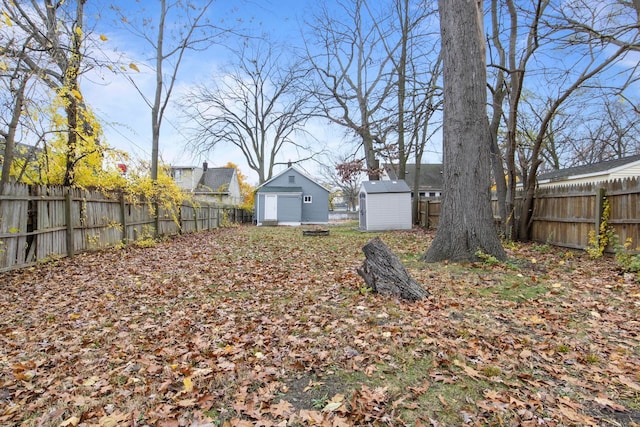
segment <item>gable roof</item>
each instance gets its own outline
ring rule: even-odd
[[[290,167],[275,175],[270,179],[266,181],[257,187],[255,191],[267,191],[262,189],[264,187],[268,187],[271,182],[291,171],[293,171],[310,181],[313,184],[321,188],[329,193],[330,191],[306,174],[302,172],[293,166]]]
[[[379,193],[404,193],[411,192],[411,190],[404,180],[381,180],[377,181],[362,181],[362,189],[366,192],[370,194]]]
[[[442,189],[443,185],[443,165],[440,163],[436,164],[420,164],[420,189]],[[416,174],[416,164],[407,163],[405,166],[405,171],[406,173],[405,180],[408,181],[408,185],[413,185],[413,181]],[[388,175],[391,180],[398,180],[397,171],[398,165],[385,164],[384,167]]]
[[[209,168],[205,171],[204,171],[197,188],[196,191],[219,192],[229,192],[231,182],[236,172],[234,168]]]
[[[611,173],[635,163],[640,163],[640,155],[635,155],[617,159],[611,160],[588,165],[579,166],[556,170],[543,173],[538,176],[538,181],[552,181],[580,177],[587,177],[593,175],[600,175],[605,172]]]

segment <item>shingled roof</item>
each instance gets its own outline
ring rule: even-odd
[[[573,167],[551,171],[543,173],[538,176],[538,181],[555,181],[565,179],[571,177],[590,175],[597,174],[602,172],[609,171],[619,168],[640,160],[640,155],[635,155],[622,158],[586,165]]]
[[[208,168],[203,174],[196,191],[200,193],[205,192],[224,193],[229,192],[230,183],[235,173],[235,168]]]
[[[443,164],[420,164],[420,191],[431,190],[441,190],[443,186]],[[416,164],[405,164],[406,175],[405,180],[411,188],[413,185],[414,179],[416,172]],[[398,180],[396,165],[385,164],[384,167],[388,175],[390,180]]]

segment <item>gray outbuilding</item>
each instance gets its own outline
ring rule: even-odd
[[[324,187],[292,166],[291,166],[258,187],[255,197],[255,212],[257,225],[290,225],[313,224],[327,224],[329,212],[329,190]]]
[[[386,180],[382,181],[363,181],[359,194],[359,229],[369,231],[398,230],[412,229],[411,198],[411,190],[404,180]]]

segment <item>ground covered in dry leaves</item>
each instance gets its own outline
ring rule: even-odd
[[[300,228],[239,227],[181,236],[148,248],[132,247],[78,256],[0,275],[0,425],[51,426],[145,426],[293,426],[412,425],[634,426],[640,424],[640,286],[632,276],[620,274],[613,259],[590,260],[584,253],[533,244],[509,246],[507,263],[447,264],[423,265],[419,260],[434,235],[424,230],[383,233],[359,233],[350,226],[331,226],[329,236],[304,237]],[[355,270],[365,260],[360,247],[377,235],[398,255],[414,278],[430,290],[431,298],[414,304],[370,293]]]

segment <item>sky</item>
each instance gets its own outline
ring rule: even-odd
[[[84,96],[102,122],[107,143],[112,147],[128,152],[132,158],[151,161],[151,109],[129,81],[121,75],[103,68],[93,70],[84,76],[81,83]],[[306,0],[263,0],[247,1],[238,0],[222,2],[225,6],[215,12],[255,31],[265,31],[279,38],[294,42],[299,36],[300,24],[311,7],[311,2]],[[208,154],[200,155],[185,150],[185,142],[188,138],[181,120],[181,113],[174,103],[170,102],[161,128],[159,149],[161,162],[174,166],[196,166],[207,160],[210,167],[222,166],[230,162],[236,163],[252,185],[257,183],[257,174],[248,167],[239,149],[232,145],[220,146]],[[137,64],[141,72],[127,70],[147,97],[152,98],[154,93],[155,75],[153,70],[144,66],[145,58],[150,57],[148,45],[125,31],[115,27],[113,23],[114,17],[108,9],[101,9],[101,22],[95,30],[99,34],[104,35],[107,39],[100,47],[110,55],[124,54]],[[225,59],[224,49],[219,47],[209,51],[186,57],[179,71],[176,87],[171,99],[175,101],[193,85],[205,81]],[[332,144],[341,144],[343,132],[340,128],[327,127],[326,123],[312,122],[307,129],[320,140]],[[136,8],[151,6],[158,0],[121,0],[114,2],[122,7]],[[312,162],[305,162],[299,166],[311,175],[318,174],[318,166]],[[296,161],[298,154],[292,152],[285,154],[288,160]]]

